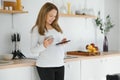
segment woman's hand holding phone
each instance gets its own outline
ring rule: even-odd
[[[43,43],[45,48],[46,48],[53,43],[53,37],[51,36],[49,36],[45,38]]]
[[[63,42],[67,40],[66,38],[63,38],[62,41]]]

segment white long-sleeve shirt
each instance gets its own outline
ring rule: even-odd
[[[62,35],[59,31],[58,33],[55,29],[53,29],[46,31],[44,36],[39,34],[38,32],[38,28],[36,26],[33,30],[32,34],[31,35],[31,52],[34,54],[38,54],[38,57],[36,62],[36,66],[43,67],[59,67],[64,65],[64,50],[63,45],[56,45],[56,43],[61,42],[64,37],[63,34]],[[43,44],[44,39],[48,36],[49,36],[52,35],[54,39],[53,38],[53,42],[50,46],[49,45],[46,49]]]

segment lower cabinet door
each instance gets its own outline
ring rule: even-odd
[[[70,80],[70,65],[67,61],[67,63],[65,63],[65,78],[63,79],[67,80]]]
[[[32,67],[18,67],[20,68],[16,68],[4,69],[0,69],[0,80],[32,80],[31,75],[32,77],[31,70]]]
[[[120,57],[118,56],[113,56],[115,57],[110,57],[106,58],[105,62],[104,66],[105,65],[106,72],[106,76],[108,74],[113,74],[120,73]]]
[[[32,72],[31,75],[32,73],[31,80],[40,80],[40,78],[37,71],[36,67],[32,67],[31,71],[32,69]]]
[[[101,64],[103,64],[103,60],[101,59],[88,59],[86,60],[82,60],[81,63],[81,80],[105,80],[104,73],[105,69],[104,71],[105,67],[104,69],[104,65]]]
[[[65,63],[65,80],[80,80],[80,61],[71,61],[73,62],[69,62]]]

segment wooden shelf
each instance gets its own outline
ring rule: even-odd
[[[92,15],[81,15],[69,14],[64,14],[60,13],[59,15],[62,17],[75,17],[88,18],[98,18],[96,16]]]
[[[28,13],[28,11],[21,11],[11,10],[13,11],[7,10],[1,10],[0,8],[0,13],[12,14],[23,13]]]

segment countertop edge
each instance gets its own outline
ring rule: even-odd
[[[34,59],[19,59],[15,60],[10,60],[14,62],[13,64],[4,65],[0,66],[0,69],[4,69],[15,68],[21,67],[32,66],[34,67],[36,63],[36,60]],[[110,53],[105,53],[98,56],[85,56],[71,55],[68,56],[76,56],[76,58],[65,59],[64,62],[66,63],[67,62],[78,61],[82,60],[95,59],[101,58],[112,57],[110,56],[114,57],[117,56],[115,57],[120,56],[120,55],[119,51],[118,53],[112,53],[108,54]]]

